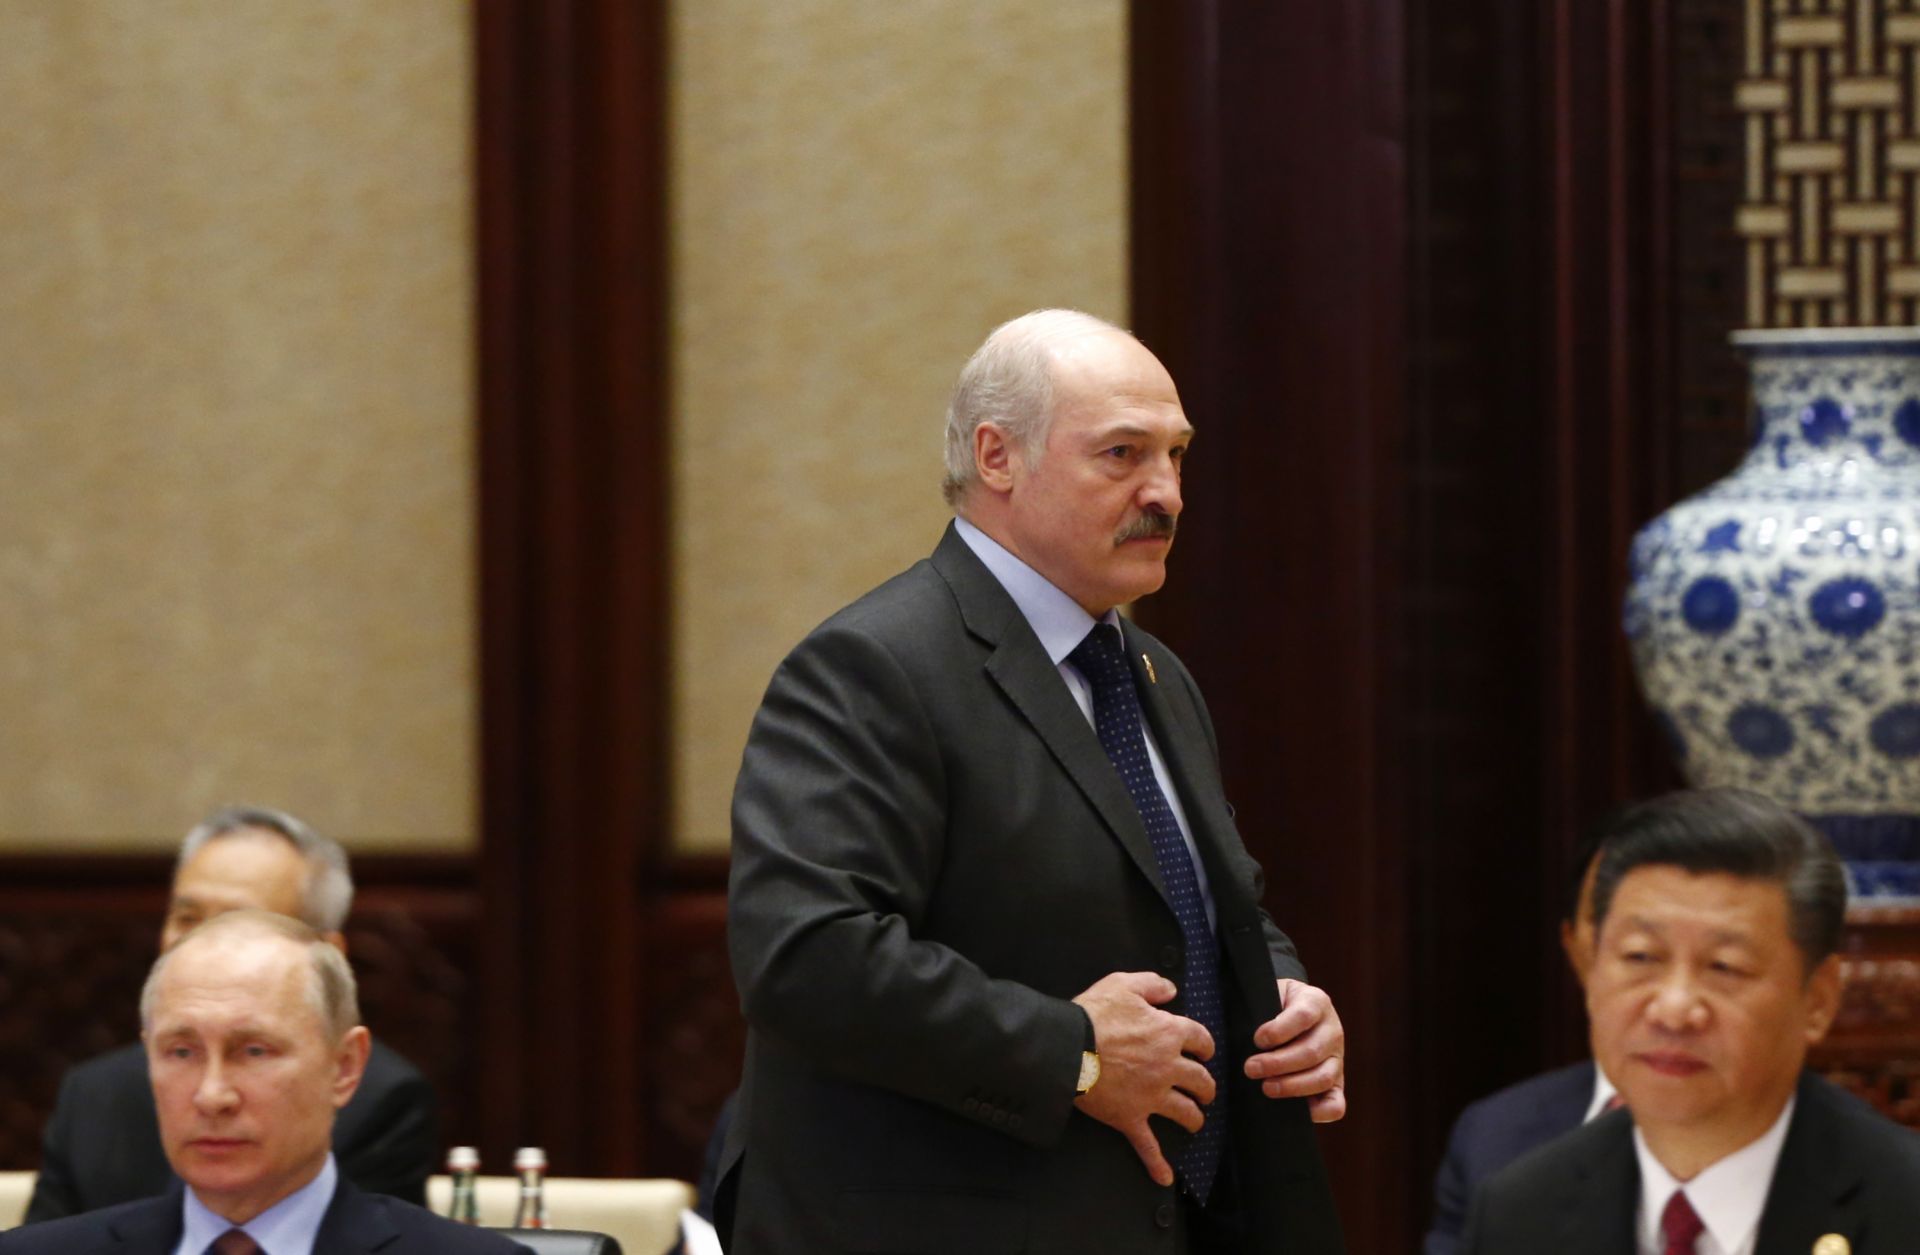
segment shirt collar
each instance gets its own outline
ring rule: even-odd
[[[955,517],[955,530],[1011,597],[1035,633],[1051,661],[1057,668],[1099,622],[1120,625],[1117,610],[1109,610],[1097,620],[1072,598],[965,518]]]
[[[1583,1123],[1588,1122],[1607,1111],[1609,1105],[1617,1095],[1617,1089],[1596,1061],[1594,1065],[1595,1079],[1593,1095],[1583,1119]]]
[[[331,1152],[314,1179],[239,1227],[268,1255],[311,1255],[318,1229],[335,1192],[338,1174]],[[216,1239],[236,1226],[205,1206],[190,1187],[184,1191],[184,1227],[180,1250],[197,1253],[204,1251]]]
[[[1660,1217],[1674,1191],[1684,1187],[1689,1202],[1721,1251],[1734,1253],[1751,1250],[1796,1101],[1791,1095],[1773,1125],[1753,1142],[1707,1167],[1686,1183],[1679,1182],[1652,1153],[1637,1125],[1633,1133],[1641,1180],[1641,1237],[1652,1240],[1652,1249],[1660,1249],[1658,1238]]]

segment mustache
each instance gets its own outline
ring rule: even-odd
[[[1177,517],[1156,511],[1151,511],[1142,514],[1117,532],[1114,539],[1116,546],[1138,539],[1173,539],[1177,530]]]

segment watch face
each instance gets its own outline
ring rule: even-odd
[[[1081,1066],[1077,1088],[1077,1092],[1085,1093],[1098,1081],[1100,1073],[1099,1056],[1093,1052],[1083,1052]]]

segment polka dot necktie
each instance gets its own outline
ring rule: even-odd
[[[263,1255],[261,1249],[251,1237],[240,1229],[232,1229],[215,1239],[208,1247],[206,1255]]]
[[[1212,1059],[1206,1065],[1216,1084],[1216,1100],[1206,1108],[1203,1128],[1176,1157],[1174,1162],[1189,1192],[1204,1204],[1216,1178],[1225,1142],[1227,1057],[1217,941],[1209,925],[1192,859],[1172,810],[1155,777],[1142,729],[1141,707],[1117,627],[1099,623],[1068,657],[1092,686],[1095,726],[1100,742],[1122,778],[1142,820],[1181,929],[1186,962],[1178,1000],[1170,1007],[1204,1025],[1216,1045]]]
[[[1690,1204],[1682,1190],[1676,1190],[1670,1198],[1662,1214],[1661,1227],[1665,1242],[1663,1255],[1695,1255],[1695,1242],[1704,1229],[1704,1224]]]

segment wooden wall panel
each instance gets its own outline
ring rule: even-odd
[[[38,1165],[40,1135],[66,1068],[137,1038],[137,994],[154,957],[171,867],[165,859],[142,858],[14,859],[0,862],[0,1171],[32,1169]],[[359,983],[364,1018],[382,1040],[421,1067],[440,1095],[442,1142],[447,1145],[482,1142],[501,1091],[522,1083],[537,1091],[547,1080],[535,1042],[536,1073],[521,1080],[504,1074],[481,1019],[490,975],[482,959],[487,931],[472,862],[463,858],[356,859],[357,900],[346,936]],[[642,1049],[616,1065],[645,1100],[635,1119],[643,1126],[647,1157],[633,1169],[617,1169],[590,1148],[565,1166],[568,1174],[595,1175],[624,1171],[696,1180],[715,1113],[739,1080],[745,1033],[726,961],[723,866],[691,864],[676,868],[644,904],[635,903],[651,962],[626,998],[648,1018]],[[599,1018],[592,1002],[569,1012],[589,1029]],[[513,1145],[487,1149],[486,1162],[504,1168]]]
[[[1344,1011],[1354,1115],[1323,1134],[1354,1250],[1410,1250],[1426,1220],[1433,1169],[1449,1122],[1469,1099],[1583,1051],[1578,998],[1552,939],[1575,833],[1615,803],[1676,784],[1636,693],[1618,621],[1627,544],[1636,527],[1672,501],[1741,408],[1716,346],[1725,342],[1727,230],[1713,226],[1727,173],[1730,112],[1711,94],[1737,30],[1737,4],[1487,0],[1437,7],[1398,0],[1280,9],[1134,4],[1134,324],[1171,366],[1199,432],[1187,470],[1187,517],[1167,588],[1139,612],[1184,654],[1214,699],[1229,783],[1250,841],[1269,868],[1271,906]],[[1682,57],[1707,59],[1702,81]]]
[[[66,1068],[138,1037],[138,993],[156,953],[171,863],[152,857],[8,859],[0,868],[0,1170],[33,1168],[38,1165],[40,1133]],[[382,1039],[420,1066],[442,1097],[444,1134],[455,1137],[485,1102],[482,1052],[473,1000],[478,910],[468,859],[424,857],[356,859],[357,903],[346,933],[359,982],[364,1019]]]
[[[740,1083],[746,1031],[731,976],[726,948],[724,880],[713,882],[709,864],[706,888],[698,880],[665,894],[648,913],[649,953],[657,957],[644,976],[643,1005],[659,1010],[643,1051],[650,1172],[697,1182],[705,1148],[721,1103]]]
[[[1321,1135],[1353,1250],[1407,1250],[1412,1165],[1397,1106],[1412,1040],[1390,1030],[1410,1010],[1404,778],[1396,766],[1393,620],[1404,589],[1396,539],[1405,525],[1394,478],[1404,432],[1408,152],[1402,15],[1397,4],[1282,6],[1141,3],[1132,8],[1133,325],[1171,370],[1198,433],[1185,470],[1185,514],[1166,589],[1140,606],[1139,616],[1179,650],[1212,700],[1227,784],[1250,848],[1268,869],[1269,905],[1318,982],[1333,992],[1349,1034],[1350,1116]]]

